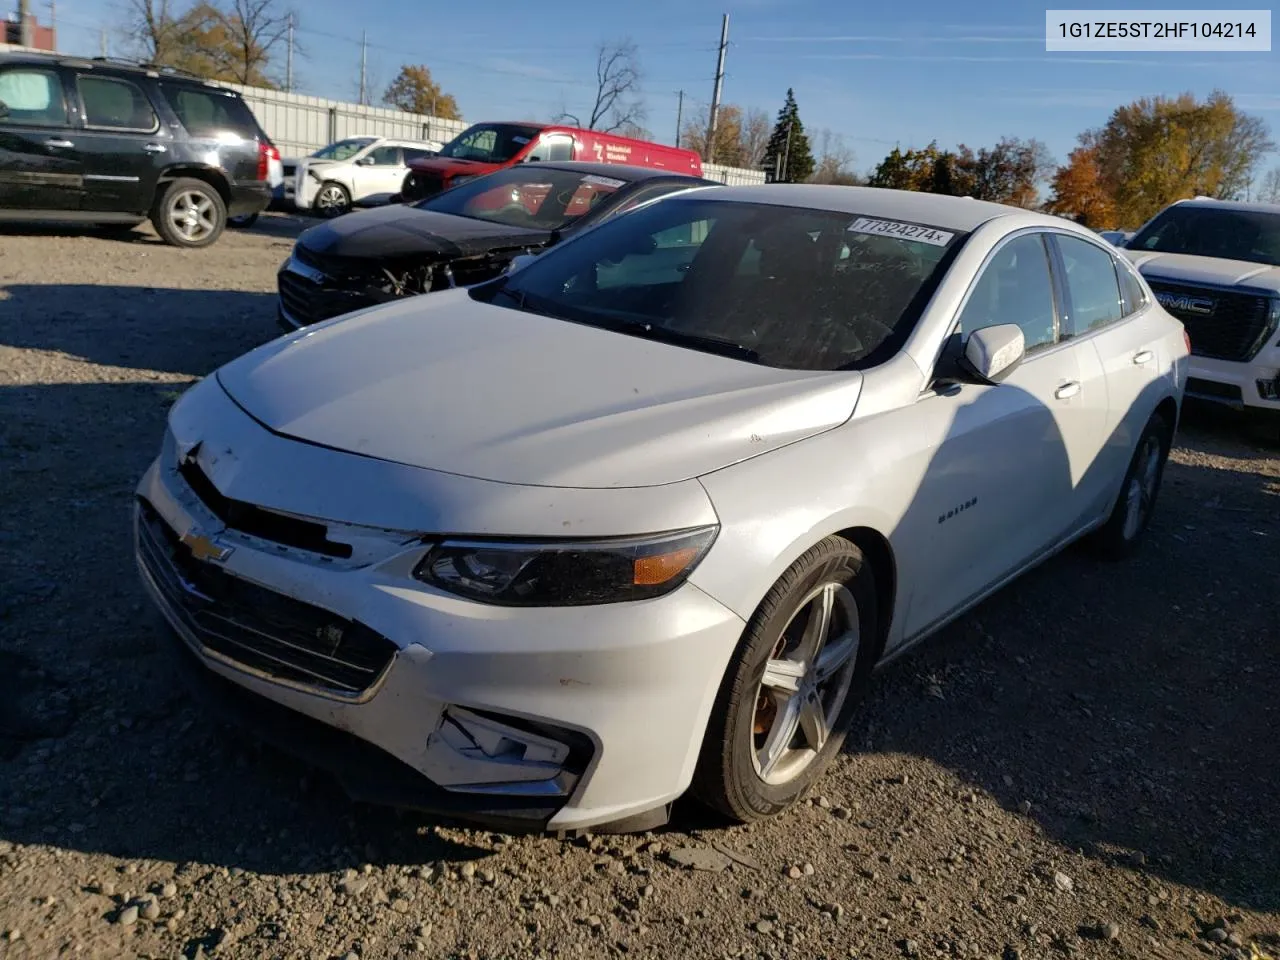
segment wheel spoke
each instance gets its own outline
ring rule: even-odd
[[[857,650],[859,643],[859,638],[856,626],[822,647],[813,667],[815,684],[820,685],[824,683],[846,666]]]
[[[825,744],[829,735],[829,729],[825,712],[821,698],[814,692],[804,698],[799,708],[799,727],[809,748],[815,751],[820,751]]]
[[[802,659],[809,660],[815,659],[824,642],[830,627],[835,598],[838,585],[833,582],[824,585],[820,593],[811,601],[809,618],[797,651]]]
[[[764,674],[761,682],[764,687],[768,689],[788,694],[793,694],[799,690],[800,682],[806,671],[805,664],[792,660],[772,659],[767,661]]]
[[[780,705],[780,711],[767,735],[767,739],[758,756],[761,776],[767,780],[772,774],[781,759],[786,755],[800,723],[801,709],[799,698],[791,697]]]
[[[202,213],[199,218],[199,226],[204,233],[211,232],[214,228],[214,223],[206,213]]]

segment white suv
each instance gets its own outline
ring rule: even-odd
[[[438,142],[405,140],[363,136],[338,141],[297,162],[294,172],[293,201],[299,210],[313,209],[322,216],[331,217],[346,213],[355,205],[369,205],[387,202],[398,196],[410,161],[432,155],[443,146]]]
[[[1147,280],[1160,304],[1184,323],[1190,336],[1192,353],[1186,394],[1243,409],[1280,413],[1280,225],[1280,206],[1198,198],[1174,203],[1148,222],[1125,245],[1125,253]]]

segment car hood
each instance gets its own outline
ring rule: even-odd
[[[545,244],[551,238],[548,231],[513,226],[394,204],[349,214],[310,228],[299,236],[298,244],[319,255],[348,258],[375,259],[417,254],[442,254],[448,257],[463,256],[498,248]]]
[[[1216,286],[1243,286],[1266,290],[1280,294],[1280,268],[1252,262],[1180,254],[1152,253],[1126,249],[1125,254],[1145,277],[1195,284],[1206,284]]]
[[[589,488],[661,485],[695,477],[836,427],[851,417],[862,383],[862,374],[781,370],[475,301],[463,289],[410,299],[352,314],[270,342],[221,368],[217,375],[224,389],[247,413],[278,434],[336,449],[423,468],[513,484]]]

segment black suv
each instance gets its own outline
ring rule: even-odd
[[[270,202],[269,167],[279,154],[239,94],[189,75],[160,68],[102,59],[74,59],[51,54],[0,54],[0,219],[135,225],[149,218],[164,241],[179,247],[204,247],[216,241],[230,217],[252,217]]]

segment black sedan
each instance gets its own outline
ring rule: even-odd
[[[411,205],[393,205],[355,213],[312,227],[302,234],[278,275],[278,322],[287,330],[295,329],[382,302],[453,287],[473,285],[499,276],[516,256],[536,252],[644,202],[681,190],[717,184],[713,181],[651,168],[580,162],[522,164],[506,168]]]

